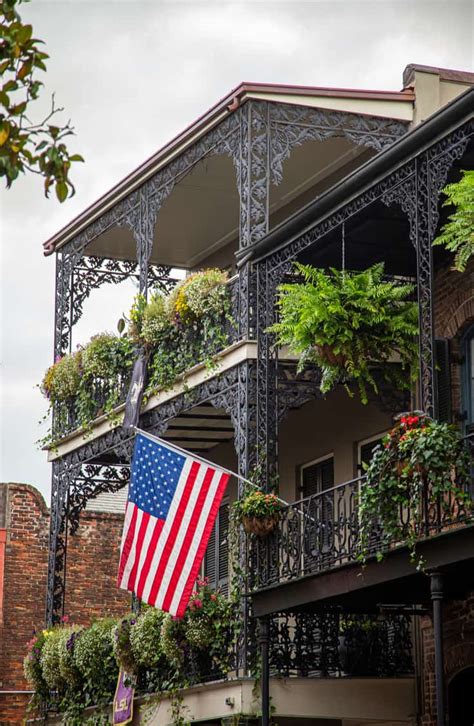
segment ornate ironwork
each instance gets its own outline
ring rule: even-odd
[[[64,596],[64,574],[61,553],[64,548],[62,537],[67,516],[66,499],[69,494],[69,517],[72,523],[72,531],[76,530],[80,513],[89,498],[103,492],[116,491],[126,483],[133,445],[134,435],[118,426],[99,437],[86,440],[77,448],[66,454],[54,465],[52,491],[52,499],[54,510],[51,521],[51,553],[57,552],[58,556],[51,554],[49,568],[49,577],[53,593],[53,580],[55,596],[48,599],[48,617],[57,617],[61,610]],[[140,420],[140,427],[159,437],[165,432],[170,420],[199,404],[206,403],[225,410],[229,415],[234,427],[235,446],[238,457],[239,472],[247,472],[254,462],[256,429],[254,420],[247,416],[255,401],[256,378],[255,363],[249,360],[226,371],[219,373],[195,387],[142,414]]]
[[[307,678],[353,676],[389,677],[413,674],[411,619],[405,615],[366,615],[323,610],[314,613],[296,612],[275,613],[270,620],[270,674],[277,677],[302,677]]]
[[[71,525],[69,533],[74,534],[78,528],[80,514],[86,506],[88,502],[104,492],[115,493],[127,485],[130,477],[130,466],[86,463],[80,467],[74,481],[70,483],[69,495],[68,518]]]
[[[250,99],[243,107],[227,117],[175,159],[113,205],[86,228],[63,246],[58,254],[56,291],[55,355],[63,355],[70,345],[70,328],[79,317],[83,302],[92,288],[111,280],[112,265],[138,268],[140,290],[146,293],[151,280],[149,261],[153,245],[154,233],[160,209],[176,184],[202,160],[212,155],[227,155],[233,160],[240,198],[240,246],[245,247],[257,241],[269,231],[269,182],[278,183],[282,180],[282,165],[294,147],[308,140],[320,140],[336,135],[344,135],[355,143],[380,150],[406,132],[406,123],[392,120],[283,104],[274,104]],[[92,241],[114,226],[128,228],[135,238],[137,261],[121,263],[109,261],[109,267],[100,274],[81,259]],[[250,268],[246,267],[240,275],[240,330],[243,337],[251,336],[254,307]],[[76,270],[78,266],[87,270]]]
[[[71,326],[75,325],[81,317],[84,302],[89,296],[93,289],[97,289],[104,284],[119,284],[126,279],[135,278],[139,281],[139,267],[138,262],[131,260],[117,260],[83,255],[74,268],[72,282],[72,315]],[[171,267],[160,265],[150,265],[148,271],[148,285],[165,292],[169,292],[176,283],[176,279],[170,277]]]
[[[358,504],[360,491],[365,484],[365,477],[359,477],[288,505],[281,511],[278,530],[265,540],[255,539],[252,544],[251,588],[255,590],[271,585],[289,582],[307,575],[328,571],[352,563],[357,564],[361,548]],[[412,531],[419,540],[427,538],[472,521],[473,511],[469,500],[451,495],[448,500],[445,496],[432,494],[431,483],[426,481],[420,501],[415,508],[405,505],[399,505],[398,516],[401,531]],[[403,540],[387,542],[383,530],[379,523],[375,522],[367,538],[369,555],[403,544]],[[468,438],[467,444],[472,455],[472,444]]]
[[[269,121],[271,133],[271,175],[273,184],[280,184],[283,179],[283,163],[290,155],[293,148],[309,141],[322,141],[335,136],[342,136],[356,144],[380,151],[390,145],[408,131],[408,123],[391,119],[301,106],[278,104],[270,104]]]

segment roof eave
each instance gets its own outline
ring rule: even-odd
[[[238,267],[250,261],[257,262],[290,243],[294,239],[302,235],[320,221],[358,195],[411,155],[422,151],[439,136],[460,123],[474,116],[474,88],[469,88],[449,105],[442,108],[419,125],[336,184],[315,200],[293,214],[250,248],[239,250],[236,254]]]
[[[412,89],[405,89],[399,92],[389,91],[346,89],[333,89],[325,87],[313,87],[242,82],[183,131],[172,139],[157,152],[130,173],[43,244],[44,256],[50,256],[72,238],[124,197],[142,184],[168,162],[175,151],[196,139],[203,131],[216,124],[235,111],[254,93],[288,94],[306,96],[323,96],[341,98],[399,101],[413,103],[415,97]]]

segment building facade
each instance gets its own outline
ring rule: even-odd
[[[434,417],[457,422],[468,434],[472,419],[472,383],[466,361],[472,361],[473,266],[463,273],[452,272],[448,255],[431,247],[444,215],[441,204],[443,187],[473,165],[473,74],[409,65],[401,93],[243,84],[44,245],[46,255],[56,255],[55,357],[73,351],[75,327],[87,301],[99,287],[133,278],[145,297],[152,289],[171,290],[177,268],[186,272],[216,266],[228,270],[232,318],[226,344],[211,371],[200,360],[168,389],[158,391],[141,406],[139,427],[247,476],[258,463],[268,483],[279,477],[279,495],[290,503],[282,514],[277,536],[241,546],[250,575],[250,607],[242,610],[244,638],[237,648],[235,670],[220,682],[197,687],[185,695],[198,721],[219,724],[238,712],[255,718],[249,667],[258,620],[262,667],[262,723],[269,723],[269,691],[279,723],[349,724],[444,724],[457,693],[472,670],[472,561],[474,557],[471,518],[457,509],[448,523],[429,513],[422,545],[430,576],[414,571],[404,551],[394,549],[383,563],[369,562],[362,575],[353,544],[355,494],[362,482],[362,464],[400,411],[417,408]],[[276,320],[277,287],[287,279],[296,260],[325,268],[362,269],[383,260],[386,274],[416,283],[419,318],[420,372],[411,399],[384,385],[365,407],[341,388],[322,398],[317,369],[298,373],[296,359],[283,349],[277,350],[268,328]],[[111,418],[99,410],[85,437],[73,417],[52,417],[56,444],[48,451],[53,468],[46,615],[50,624],[68,610],[69,554],[80,529],[79,517],[90,498],[122,491],[127,486],[134,433],[122,425],[126,389]],[[228,570],[224,508],[203,565],[216,585],[225,586]],[[369,638],[366,627],[341,630],[341,612],[355,624],[377,618]],[[235,483],[226,495],[229,503],[240,495]],[[446,614],[445,655],[443,662],[443,610]],[[167,724],[166,715],[157,715],[155,724]],[[301,510],[311,524],[301,527]]]

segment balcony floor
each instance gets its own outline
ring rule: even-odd
[[[382,562],[369,561],[363,569],[359,563],[349,563],[330,570],[268,587],[255,592],[252,597],[254,616],[259,616],[292,609],[312,610],[324,605],[344,606],[354,611],[360,610],[366,612],[377,609],[381,604],[398,605],[427,604],[430,599],[430,582],[427,573],[434,570],[441,570],[446,576],[446,597],[453,598],[461,597],[474,586],[474,523],[458,526],[420,543],[416,550],[424,557],[426,564],[424,572],[418,572],[410,561],[406,548],[400,547],[388,553]]]

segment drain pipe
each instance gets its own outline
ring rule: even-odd
[[[270,726],[270,706],[269,683],[269,627],[268,616],[259,618],[258,622],[259,626],[259,641],[261,657],[261,698],[262,718],[261,722],[262,726]]]
[[[436,699],[437,717],[437,726],[446,726],[445,713],[445,694],[444,671],[443,635],[442,605],[444,597],[444,576],[439,572],[432,572],[430,575],[430,585],[433,616],[434,644],[435,666]]]

